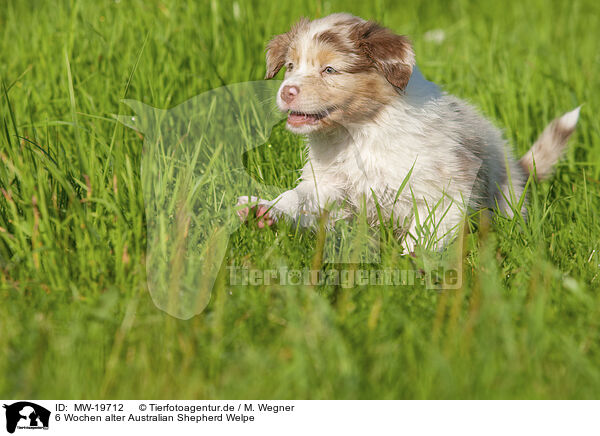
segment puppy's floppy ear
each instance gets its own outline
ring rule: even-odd
[[[415,64],[415,57],[411,42],[406,36],[397,35],[390,30],[379,25],[371,20],[354,25],[350,33],[352,38],[356,43],[359,49],[386,78],[392,85],[402,90],[406,88]]]
[[[301,18],[297,23],[292,26],[291,30],[286,33],[275,36],[267,45],[266,62],[266,72],[265,79],[272,79],[280,70],[284,66],[288,49],[294,38],[299,32],[308,26],[309,20],[305,18]]]
[[[266,72],[265,79],[271,79],[277,74],[284,65],[288,48],[291,41],[288,33],[275,36],[267,45],[266,62]]]

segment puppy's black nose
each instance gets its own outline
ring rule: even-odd
[[[286,85],[282,88],[281,93],[281,97],[283,101],[289,104],[290,103],[294,100],[299,93],[300,92],[299,87]]]

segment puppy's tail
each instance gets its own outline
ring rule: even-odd
[[[553,120],[544,130],[537,140],[530,149],[518,162],[528,174],[535,174],[538,180],[542,180],[552,175],[553,167],[562,156],[569,138],[574,131],[578,120],[581,106]]]

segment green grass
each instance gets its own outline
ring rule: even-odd
[[[33,2],[8,0],[0,9],[0,116],[0,375],[0,397],[28,398],[598,398],[600,390],[600,223],[595,213],[600,209],[600,54],[600,7],[595,1],[417,2],[292,1],[258,2],[200,1],[89,1]],[[550,181],[531,185],[528,221],[500,219],[491,229],[484,225],[466,238],[462,289],[441,292],[416,286],[229,286],[226,272],[218,277],[206,310],[187,322],[158,311],[148,292],[146,266],[149,217],[145,214],[141,169],[143,138],[114,120],[112,115],[133,113],[121,100],[133,99],[167,109],[215,87],[264,77],[264,42],[302,16],[316,17],[344,10],[379,21],[413,39],[421,71],[448,91],[472,102],[501,127],[519,154],[524,153],[550,119],[583,103],[581,120],[566,157]],[[243,227],[230,236],[224,265],[244,265],[262,269],[319,267],[318,237],[283,225],[275,231]],[[302,142],[277,125],[267,144],[246,155],[247,168],[258,180],[282,189],[294,186],[302,160]],[[382,265],[367,268],[410,268],[413,261],[399,256],[398,243],[387,237],[382,247]],[[447,37],[440,45],[423,37],[431,29],[443,29]]]

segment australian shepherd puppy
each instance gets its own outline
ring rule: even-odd
[[[416,244],[427,242],[437,249],[443,248],[462,221],[466,211],[490,208],[507,215],[525,212],[519,205],[529,175],[542,179],[550,175],[577,123],[579,112],[578,108],[551,122],[526,154],[517,161],[500,130],[464,101],[444,93],[434,84],[425,80],[415,65],[415,57],[410,40],[376,24],[348,14],[335,14],[313,21],[301,20],[286,33],[276,36],[267,44],[266,79],[273,78],[283,67],[287,72],[277,95],[279,109],[288,113],[286,129],[307,138],[307,160],[298,185],[271,201],[240,196],[240,217],[245,218],[251,210],[258,216],[258,226],[265,227],[283,216],[309,227],[327,210],[330,222],[348,217],[365,207],[367,216],[374,225],[382,218],[393,224],[407,251],[413,251]]]

